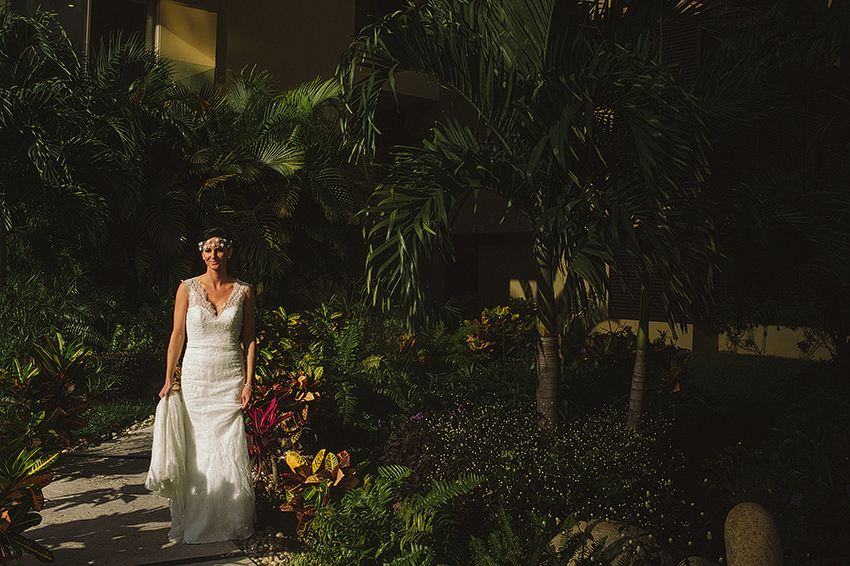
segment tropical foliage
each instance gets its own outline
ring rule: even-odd
[[[690,94],[663,61],[662,27],[673,23],[696,26],[715,24],[711,11],[701,4],[672,1],[652,3],[526,0],[522,2],[434,2],[398,11],[365,29],[340,65],[353,115],[351,123],[363,137],[362,151],[373,151],[377,134],[376,109],[382,87],[404,70],[430,75],[469,104],[475,119],[469,124],[448,118],[434,127],[433,136],[419,147],[397,148],[393,169],[369,210],[367,286],[375,304],[398,305],[412,316],[424,314],[428,304],[420,270],[429,262],[453,259],[450,213],[459,204],[487,190],[504,197],[507,209],[520,213],[532,228],[531,254],[538,264],[538,317],[541,331],[559,335],[565,321],[594,309],[609,287],[609,266],[623,274],[633,264],[642,280],[652,275],[662,281],[664,305],[670,321],[680,321],[707,298],[715,257],[710,210],[699,187],[708,170],[708,141],[700,101]],[[557,340],[544,340],[539,351],[539,409],[550,423],[556,423],[559,403],[552,383],[557,377]],[[554,283],[558,272],[564,275],[563,305],[556,305]]]
[[[343,81],[318,81],[281,93],[266,72],[246,71],[216,91],[192,92],[171,81],[168,62],[134,40],[104,42],[85,63],[76,56],[52,15],[24,17],[6,8],[0,20],[0,199],[0,315],[4,323],[0,389],[0,563],[26,553],[50,560],[50,553],[26,537],[38,521],[55,441],[98,440],[128,412],[115,393],[150,396],[143,377],[155,373],[174,285],[194,269],[192,234],[214,223],[227,227],[238,240],[241,276],[257,284],[260,301],[258,384],[245,420],[260,505],[294,514],[307,549],[302,564],[571,564],[631,560],[629,554],[589,538],[600,519],[642,527],[674,561],[697,545],[705,556],[720,556],[717,521],[740,499],[759,500],[778,518],[791,564],[826,563],[848,552],[847,379],[826,365],[808,365],[805,375],[776,379],[756,395],[739,394],[761,378],[738,359],[735,373],[723,381],[698,366],[699,357],[639,330],[588,334],[603,312],[598,301],[621,278],[662,282],[662,304],[671,322],[681,322],[704,304],[718,257],[714,237],[728,255],[720,261],[732,285],[733,324],[746,331],[766,309],[749,301],[764,289],[786,324],[807,328],[810,343],[827,343],[837,360],[847,356],[846,210],[847,97],[834,63],[847,49],[848,2],[782,0],[756,24],[742,18],[730,36],[708,3],[526,0],[412,3],[365,29],[342,60]],[[452,259],[452,214],[485,191],[495,194],[531,228],[529,253],[538,263],[538,301],[489,308],[459,324],[434,318],[423,276],[432,262]],[[394,94],[399,72],[425,73],[464,102],[462,111],[437,123],[426,142],[393,149],[388,179],[374,177],[370,161],[382,123],[377,102]],[[707,69],[693,80],[666,63],[670,29],[701,29],[705,45],[718,45]],[[638,350],[646,352],[637,376],[654,401],[639,433],[624,426],[630,367]],[[361,224],[367,229],[367,299],[321,301],[355,279]],[[786,125],[806,143],[766,160],[752,154]],[[538,382],[549,386],[539,403],[553,428],[539,429],[534,402]],[[92,347],[107,369],[98,373],[88,353]],[[557,301],[553,282],[560,276],[567,286]],[[559,403],[556,389],[569,392],[570,403]],[[829,113],[808,111],[826,102]]]
[[[737,30],[718,51],[718,64],[738,61],[743,53],[752,77],[747,86],[760,97],[757,123],[717,130],[716,153],[720,175],[712,189],[729,192],[731,204],[742,199],[751,204],[743,209],[737,203],[729,207],[730,221],[719,226],[718,237],[728,258],[724,264],[726,295],[716,311],[720,329],[730,332],[742,350],[760,346],[751,334],[756,327],[780,325],[804,330],[805,338],[800,345],[807,356],[820,346],[839,363],[847,364],[848,311],[844,291],[848,277],[846,263],[836,259],[846,257],[848,139],[850,112],[845,66],[841,62],[848,50],[848,4],[824,1],[808,2],[778,1],[759,18]]]
[[[538,564],[545,560],[554,565],[614,564],[627,563],[633,553],[625,552],[624,545],[625,541],[594,541],[588,530],[581,530],[572,515],[556,527],[560,531],[553,535],[554,528],[547,529],[545,523],[532,514],[531,520],[533,536],[522,536],[514,530],[504,510],[500,509],[499,516],[501,529],[491,533],[485,542],[473,536],[470,543],[475,565],[498,566],[518,566],[526,564]],[[607,546],[605,542],[615,542]]]
[[[68,342],[58,333],[55,337],[46,336],[34,346],[33,358],[24,365],[15,359],[10,370],[0,370],[0,388],[12,404],[12,410],[25,414],[34,415],[43,414],[51,423],[50,432],[69,446],[72,441],[72,431],[82,428],[84,421],[81,417],[90,407],[87,390],[88,378],[91,371],[86,362],[90,352],[79,339]]]
[[[275,448],[279,448],[281,443],[275,430],[279,423],[293,414],[282,414],[277,411],[277,397],[273,397],[265,409],[256,408],[247,408],[246,413],[246,433],[249,453],[257,464],[258,474],[272,474],[272,485],[276,485],[277,479],[276,461],[273,452]]]
[[[90,370],[87,366],[88,351],[79,340],[68,343],[60,335],[46,336],[33,347],[33,358],[24,364],[15,359],[8,369],[0,369],[0,561],[7,562],[30,553],[42,562],[53,562],[53,554],[36,542],[25,537],[23,532],[41,523],[41,517],[38,513],[44,505],[42,490],[52,479],[52,474],[45,470],[58,459],[58,452],[49,448],[59,439],[69,445],[72,441],[72,432],[82,427],[84,423],[82,416],[88,409],[87,388]]]
[[[348,453],[344,451],[337,454],[322,449],[310,461],[294,451],[287,452],[285,458],[286,464],[290,470],[282,475],[282,487],[285,493],[285,502],[281,507],[281,511],[294,512],[298,520],[297,533],[303,536],[309,522],[316,516],[317,510],[327,505],[330,501],[332,488],[339,490],[355,488],[359,482],[351,465]]]
[[[362,487],[348,492],[338,504],[330,505],[319,510],[315,519],[310,525],[311,552],[298,558],[295,563],[304,565],[318,563],[326,565],[358,564],[367,565],[391,564],[406,565],[436,565],[452,555],[452,548],[445,543],[447,529],[451,528],[450,516],[444,512],[443,507],[449,501],[474,488],[482,479],[471,474],[463,474],[454,481],[435,482],[427,494],[408,497],[397,503],[394,490],[411,471],[405,468],[396,466],[380,467],[376,476],[366,476]]]
[[[52,474],[45,471],[58,457],[58,453],[43,455],[40,448],[29,448],[22,446],[19,440],[12,440],[4,434],[11,431],[3,430],[4,435],[0,440],[0,500],[0,559],[4,562],[21,557],[24,553],[34,555],[40,562],[54,562],[53,554],[36,542],[26,538],[22,533],[41,522],[41,517],[38,513],[44,505],[42,490],[52,479]]]
[[[469,350],[481,360],[494,360],[510,358],[527,349],[534,343],[534,323],[536,306],[532,301],[517,300],[508,305],[483,310],[479,318],[465,321],[457,333],[467,336],[465,342]]]
[[[40,11],[32,18],[24,17],[12,10],[4,9],[0,15],[0,153],[0,276],[0,283],[6,281],[8,239],[14,235],[25,235],[28,227],[61,235],[66,246],[78,247],[82,241],[92,244],[104,241],[108,211],[103,200],[84,179],[86,174],[101,167],[110,171],[114,159],[121,159],[93,135],[97,118],[81,73],[82,65],[61,27],[54,24],[52,15]]]
[[[310,297],[311,287],[345,285],[349,266],[344,262],[355,240],[351,239],[345,224],[364,202],[365,173],[347,162],[347,142],[339,125],[339,86],[334,80],[317,80],[287,92],[280,92],[267,72],[247,71],[216,92],[182,93],[169,107],[171,119],[175,122],[186,157],[181,169],[161,181],[176,199],[174,206],[159,205],[180,215],[177,232],[157,240],[172,246],[171,256],[184,273],[192,267],[193,247],[186,245],[187,229],[215,225],[226,227],[238,242],[238,271],[246,279],[290,296]]]

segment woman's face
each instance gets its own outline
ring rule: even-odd
[[[204,263],[211,269],[217,270],[226,268],[227,261],[230,257],[232,253],[232,249],[228,248],[225,239],[214,237],[207,240],[201,244],[201,252]]]

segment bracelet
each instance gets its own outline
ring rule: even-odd
[[[252,384],[245,383],[244,385],[243,383],[243,388],[246,387],[248,387],[252,389],[253,392],[253,388]]]

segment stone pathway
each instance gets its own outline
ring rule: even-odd
[[[167,534],[170,527],[170,518],[167,501],[147,491],[144,484],[149,463],[153,428],[148,426],[89,450],[64,453],[52,468],[54,479],[44,490],[46,503],[41,512],[42,524],[23,533],[54,552],[56,564],[65,566],[80,565],[128,566],[253,566],[254,562],[232,542],[197,545],[176,544],[168,541]],[[25,566],[41,564],[33,556],[26,556],[21,563]]]

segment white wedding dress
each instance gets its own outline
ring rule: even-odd
[[[236,281],[229,297],[218,314],[196,277],[185,281],[189,296],[189,305],[186,317],[187,346],[183,358],[180,392],[174,392],[157,406],[151,464],[146,481],[147,489],[170,500],[172,524],[168,539],[190,543],[199,543],[244,539],[253,534],[255,504],[251,471],[241,407],[240,394],[245,372],[244,357],[240,342],[244,297],[249,285]]]

